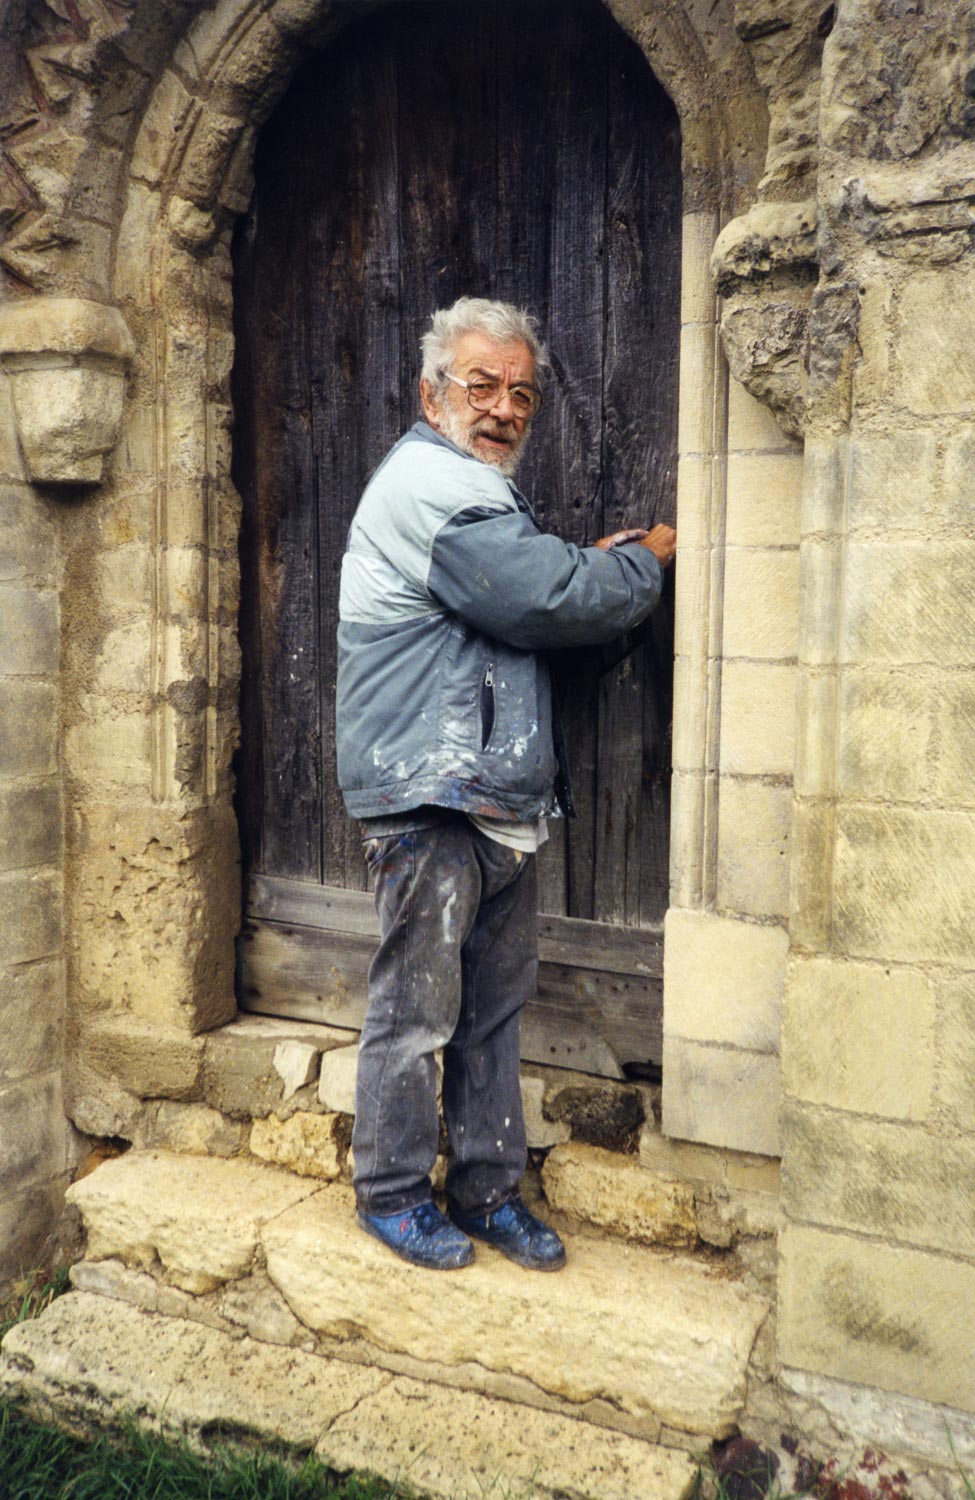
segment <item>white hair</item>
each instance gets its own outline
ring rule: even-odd
[[[422,365],[421,378],[429,382],[439,395],[447,385],[446,376],[455,343],[463,335],[472,332],[483,334],[500,344],[523,343],[528,349],[534,361],[537,380],[543,379],[549,368],[547,351],[537,334],[537,319],[531,314],[510,304],[483,298],[461,297],[451,307],[433,312],[430,329],[421,336]]]

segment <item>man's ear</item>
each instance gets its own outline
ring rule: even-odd
[[[425,418],[431,427],[438,431],[440,430],[439,411],[439,403],[435,398],[435,388],[429,380],[423,378],[420,382],[420,393],[421,403]]]

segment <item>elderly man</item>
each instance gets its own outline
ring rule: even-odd
[[[474,1259],[473,1236],[531,1269],[556,1270],[566,1261],[558,1235],[530,1213],[517,1193],[527,1153],[519,1084],[519,1014],[535,987],[537,963],[535,850],[546,836],[545,819],[566,809],[567,796],[545,650],[608,640],[642,620],[656,604],[677,537],[669,526],[617,533],[584,550],[540,532],[512,477],[538,409],[546,358],[531,317],[506,304],[467,298],[436,314],[422,341],[421,420],[393,447],[364,492],[349,533],[341,583],[337,709],[339,779],[349,813],[362,821],[367,861],[374,876],[382,939],[369,974],[369,1005],[360,1045],[353,1149],[359,1225],[409,1262],[433,1268],[459,1268]],[[436,1051],[443,1048],[442,1106],[449,1145],[445,1217],[433,1203],[430,1174],[439,1148]]]

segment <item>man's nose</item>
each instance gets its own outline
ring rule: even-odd
[[[505,419],[510,421],[516,419],[516,415],[509,388],[503,387],[496,401],[490,409],[491,414],[501,416],[506,413]]]

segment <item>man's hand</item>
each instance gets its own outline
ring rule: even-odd
[[[666,524],[660,523],[648,530],[641,528],[633,528],[622,530],[596,541],[594,545],[605,552],[625,543],[635,542],[653,552],[662,566],[667,567],[675,556],[677,541],[676,531]]]

